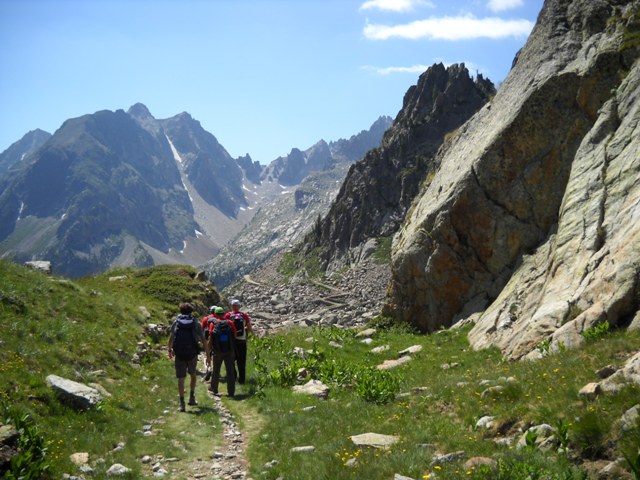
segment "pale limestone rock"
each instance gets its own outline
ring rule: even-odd
[[[595,400],[602,391],[600,384],[592,382],[586,385],[579,391],[578,395],[585,398],[589,400]]]
[[[390,369],[395,368],[411,360],[413,358],[409,356],[404,356],[397,359],[389,359],[384,361],[376,367],[380,370],[386,370]]]
[[[126,467],[121,464],[116,463],[111,466],[106,472],[107,476],[124,476],[128,475],[131,471],[130,469]]]
[[[293,393],[299,393],[304,394],[321,399],[327,399],[329,394],[329,387],[321,382],[317,380],[312,379],[304,385],[299,385],[293,386]]]
[[[315,446],[301,446],[297,447],[293,447],[290,451],[293,453],[307,453],[314,452],[315,450]]]
[[[382,353],[391,349],[389,345],[385,345],[383,346],[376,347],[371,350],[372,353]]]
[[[422,345],[413,345],[399,352],[400,357],[401,356],[410,354],[414,354],[419,352],[423,349]]]
[[[623,51],[624,33],[622,6],[610,4],[603,10],[584,3],[550,1],[517,61],[493,100],[457,131],[455,139],[438,153],[439,169],[418,198],[394,240],[392,278],[384,312],[428,332],[450,326],[480,298],[484,298],[489,307],[475,307],[475,312],[482,311],[468,337],[473,348],[497,346],[510,358],[531,358],[541,340],[552,338],[552,348],[573,347],[582,341],[578,333],[606,319],[612,327],[635,313],[638,302],[636,285],[640,267],[640,192],[638,154],[640,146],[640,97],[636,94],[640,76],[637,48]]]
[[[369,432],[364,434],[354,435],[350,437],[353,443],[358,446],[369,446],[379,448],[386,448],[396,443],[400,440],[400,437],[391,435],[387,435]]]
[[[62,399],[74,408],[81,409],[88,409],[93,407],[102,401],[103,397],[96,389],[80,383],[54,375],[49,375],[46,379],[47,385],[56,391]]]
[[[613,392],[618,390],[626,384],[631,383],[638,385],[640,385],[640,352],[638,352],[626,362],[624,366],[613,374],[599,383],[604,392]]]
[[[640,416],[640,403],[627,410],[623,415],[620,420],[620,424],[623,431],[629,431],[639,426]]]
[[[72,463],[79,466],[85,464],[89,463],[89,453],[87,452],[78,452],[71,455],[70,454],[70,459]]]
[[[373,328],[369,328],[359,332],[354,336],[357,338],[369,338],[373,336],[377,333],[377,330]]]

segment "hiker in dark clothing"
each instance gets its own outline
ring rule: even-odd
[[[224,316],[232,321],[237,331],[236,344],[236,359],[238,371],[237,374],[238,384],[245,384],[246,370],[247,346],[247,339],[248,335],[252,330],[250,318],[245,312],[239,311],[242,305],[239,299],[233,299],[231,302],[232,311]]]
[[[190,303],[181,303],[179,307],[180,313],[173,322],[168,343],[168,354],[169,358],[175,358],[175,368],[178,385],[180,404],[180,411],[185,412],[185,380],[187,372],[191,376],[190,384],[190,390],[189,405],[198,405],[195,398],[196,376],[196,369],[200,350],[200,345],[205,345],[205,339],[203,330],[198,320],[192,317],[193,307]]]
[[[228,396],[233,397],[235,393],[235,374],[234,369],[236,329],[231,321],[223,317],[225,310],[221,307],[217,307],[215,311],[216,321],[210,325],[208,345],[208,349],[212,354],[213,367],[212,369],[211,384],[209,389],[214,395],[218,395],[218,388],[222,363],[225,364],[227,387]]]

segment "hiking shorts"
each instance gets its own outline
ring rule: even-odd
[[[192,360],[181,360],[176,357],[175,362],[176,378],[185,378],[188,372],[191,375],[195,375],[198,361],[198,356],[194,356]]]

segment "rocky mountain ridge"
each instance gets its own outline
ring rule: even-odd
[[[435,64],[420,76],[416,85],[412,86],[405,95],[402,107],[390,129],[386,132],[380,147],[367,153],[364,158],[351,168],[328,214],[307,238],[303,247],[306,254],[319,249],[324,264],[328,271],[339,269],[342,265],[357,262],[363,246],[368,240],[393,235],[400,226],[420,186],[437,167],[434,161],[435,154],[448,136],[452,134],[496,93],[492,82],[479,75],[477,79],[472,79],[464,64],[445,67],[441,64]]]
[[[248,223],[260,206],[281,198],[280,176],[271,168],[270,181],[261,180],[264,168],[247,155],[234,160],[215,137],[186,112],[167,119],[155,119],[144,104],[135,104],[127,111],[103,111],[66,121],[53,136],[34,131],[2,154],[1,161],[12,169],[0,177],[0,253],[17,261],[48,260],[56,273],[74,277],[98,272],[117,265],[145,266],[166,263],[180,263],[199,265],[209,260]],[[297,177],[322,166],[317,160],[322,151],[331,151],[328,143],[320,142],[305,153],[312,160],[298,173],[291,162],[286,171]],[[346,141],[333,148],[337,158],[330,157],[331,166],[349,161],[348,147],[358,142]]]
[[[51,136],[51,134],[40,129],[36,129],[27,133],[19,140],[8,147],[4,152],[0,153],[0,175],[1,175],[8,171],[12,166],[25,159],[30,154],[35,151],[47,141]]]
[[[380,117],[369,129],[349,138],[329,143],[322,141],[299,154],[304,163],[300,171],[307,172],[300,184],[287,186],[281,184],[280,179],[276,183],[280,189],[273,202],[264,202],[242,231],[226,244],[215,258],[205,264],[204,269],[219,288],[224,288],[278,252],[300,241],[327,212],[341,185],[351,164],[360,159],[364,153],[379,144],[384,133],[391,124],[391,117]],[[263,186],[273,182],[273,172],[285,165],[292,159],[290,155],[287,159],[279,158],[263,171]],[[322,164],[312,159],[325,158]],[[309,165],[315,165],[313,171]]]

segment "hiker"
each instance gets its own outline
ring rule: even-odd
[[[189,373],[190,377],[190,394],[188,404],[192,406],[198,405],[195,398],[196,376],[196,369],[200,350],[200,345],[205,345],[205,337],[200,323],[192,317],[193,307],[190,303],[181,303],[179,306],[180,313],[176,318],[172,324],[168,344],[168,354],[169,358],[175,358],[175,368],[178,385],[181,412],[186,411],[184,398],[185,390],[185,382],[186,374]]]
[[[222,364],[224,363],[226,372],[227,390],[229,397],[234,397],[235,391],[235,374],[234,369],[236,329],[232,321],[226,318],[223,307],[217,307],[215,310],[216,321],[210,325],[208,345],[208,349],[212,354],[212,359],[213,363],[210,390],[214,395],[218,395],[218,387],[220,379],[220,372]]]
[[[232,299],[231,304],[232,312],[228,313],[225,317],[231,320],[237,332],[236,341],[236,359],[238,371],[237,374],[238,384],[245,384],[247,349],[247,335],[252,331],[250,319],[248,315],[240,310],[242,305],[239,299]]]
[[[214,305],[209,308],[209,315],[203,317],[201,321],[201,325],[205,335],[205,340],[208,341],[209,329],[210,324],[214,323],[215,319],[215,309],[218,307]],[[208,382],[211,376],[211,351],[206,356],[205,360],[206,372],[203,381]]]

